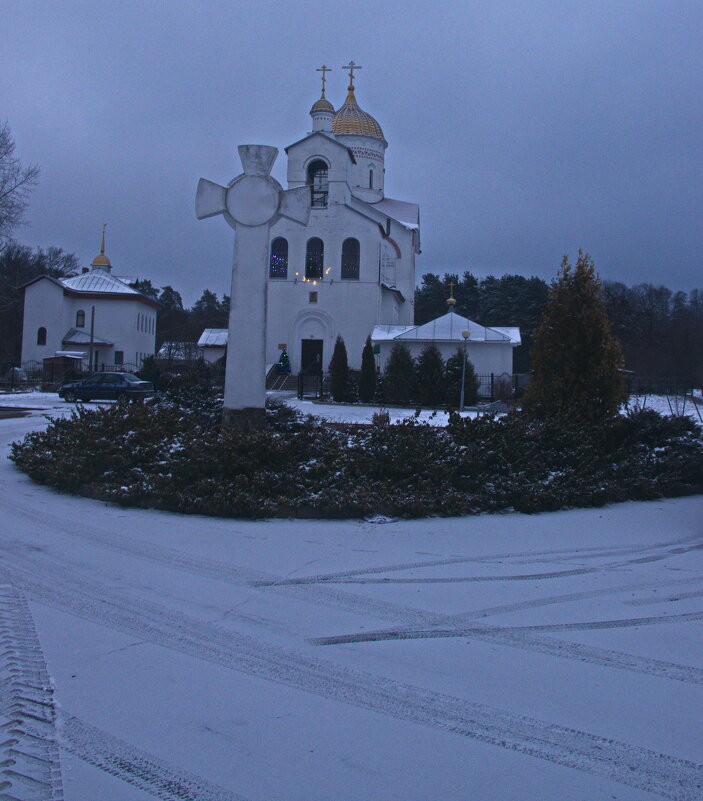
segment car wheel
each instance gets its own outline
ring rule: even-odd
[[[77,396],[75,392],[73,391],[66,391],[64,395],[64,400],[67,402],[72,403],[77,401]]]

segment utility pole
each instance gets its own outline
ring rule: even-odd
[[[94,332],[95,310],[94,304],[91,308],[90,342],[89,357],[90,361],[89,365],[91,373],[94,369],[93,363],[94,361]]]
[[[461,379],[460,402],[460,412],[464,412],[465,386],[466,360],[466,354],[467,344],[470,334],[470,330],[464,330],[461,332],[463,339],[463,355]]]

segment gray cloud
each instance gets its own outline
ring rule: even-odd
[[[351,58],[363,65],[357,84],[359,103],[380,121],[388,142],[387,193],[422,204],[423,250],[417,273],[471,270],[481,274],[511,272],[552,277],[564,252],[589,249],[602,276],[631,283],[650,281],[686,290],[701,285],[703,106],[700,36],[703,8],[699,3],[582,3],[378,2],[337,0],[327,4],[300,2],[87,2],[35,3],[19,0],[3,4],[3,22],[7,32],[0,57],[0,116],[10,122],[22,160],[39,164],[43,173],[32,200],[29,224],[17,237],[30,244],[58,244],[88,262],[98,249],[101,222],[109,221],[108,252],[117,270],[179,287],[190,303],[204,287],[227,293],[233,235],[220,219],[196,222],[193,210],[195,186],[200,175],[223,183],[239,172],[236,144],[253,141],[285,147],[309,130],[308,109],[319,93],[317,68],[323,61],[333,67],[327,92],[336,105],[344,100],[346,76],[339,67]],[[283,152],[273,173],[284,180]]]

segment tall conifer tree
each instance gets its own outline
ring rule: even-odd
[[[347,351],[343,338],[339,334],[336,340],[332,358],[330,365],[330,387],[333,398],[336,403],[347,399],[347,386],[349,375]]]
[[[412,399],[414,388],[414,361],[408,348],[404,343],[396,342],[393,346],[383,376],[383,386],[387,401],[402,403],[409,403]]]
[[[580,250],[576,265],[572,266],[565,255],[556,279],[552,283],[544,316],[535,334],[532,352],[532,372],[531,381],[523,400],[523,407],[528,414],[540,418],[567,415],[592,420],[614,415],[627,396],[618,370],[622,365],[622,354],[605,308],[601,285],[590,257]]]
[[[444,402],[445,390],[445,380],[444,365],[439,349],[433,344],[428,344],[423,349],[418,358],[415,371],[416,399],[420,404],[428,406],[439,406]]]
[[[376,365],[370,335],[366,340],[362,353],[361,370],[359,388],[359,397],[362,402],[370,402],[374,397],[376,386]]]

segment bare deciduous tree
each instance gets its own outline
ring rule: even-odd
[[[32,188],[36,183],[39,173],[39,168],[35,165],[23,166],[19,158],[15,154],[15,142],[7,123],[0,123],[0,252],[5,248],[13,230],[22,222],[28,203],[28,198]]]

